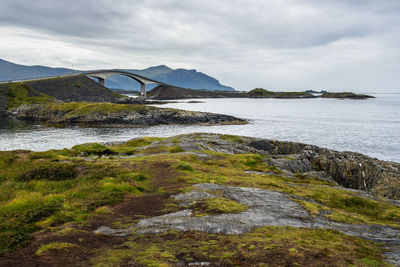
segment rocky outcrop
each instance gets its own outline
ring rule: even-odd
[[[375,98],[374,96],[362,94],[357,94],[350,92],[325,92],[319,97],[324,98],[329,98],[348,99],[362,99]]]
[[[92,104],[86,104],[82,103],[75,107],[67,108],[61,104],[61,106],[41,105],[33,105],[29,106],[23,105],[16,109],[12,110],[12,114],[17,118],[23,120],[31,120],[54,124],[109,124],[140,125],[177,124],[196,124],[200,123],[211,124],[243,124],[247,123],[245,120],[226,115],[202,112],[198,112],[159,108],[142,105],[102,104],[97,104],[98,108]],[[87,108],[85,112],[81,110]]]
[[[292,158],[285,157],[282,159],[273,161],[281,168],[296,173],[303,173],[311,171],[322,171],[343,186],[350,188],[365,190],[391,198],[400,199],[400,163],[382,161],[365,155],[353,152],[340,152],[332,150],[304,144],[291,142],[285,142],[261,140],[249,142],[249,146],[264,151],[268,154],[277,156],[282,155],[288,155]]]
[[[388,198],[400,200],[400,163],[383,161],[355,152],[341,152],[306,144],[292,142],[288,142],[241,137],[240,142],[221,139],[219,135],[207,134],[200,134],[201,138],[185,138],[183,142],[183,147],[192,147],[196,146],[215,151],[233,154],[238,153],[257,153],[269,156],[268,163],[276,167],[280,170],[289,175],[300,174],[311,174],[330,179],[345,187],[367,191],[377,195],[384,196]]]
[[[388,249],[385,254],[388,262],[396,265],[400,263],[398,255],[400,251],[400,230],[390,227],[378,225],[358,225],[336,222],[330,220],[323,216],[311,217],[305,209],[291,198],[295,197],[280,192],[253,188],[226,186],[211,183],[194,185],[194,190],[190,192],[173,196],[176,200],[180,201],[182,206],[186,208],[180,211],[142,220],[126,229],[116,229],[106,226],[102,226],[93,232],[99,234],[125,236],[136,234],[156,234],[163,233],[169,230],[182,231],[197,231],[218,234],[242,234],[248,232],[257,227],[272,226],[283,226],[307,228],[333,229],[349,235],[356,236],[383,243]],[[192,216],[193,212],[189,207],[197,201],[203,199],[216,197],[221,194],[224,198],[236,201],[249,208],[238,214],[228,213],[216,215]]]

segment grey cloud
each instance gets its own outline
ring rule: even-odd
[[[161,63],[173,62],[202,69],[202,71],[225,75],[231,77],[224,68],[232,69],[238,73],[246,71],[257,63],[266,66],[267,70],[259,70],[257,76],[264,77],[264,71],[278,72],[283,68],[295,74],[294,66],[305,64],[309,67],[317,68],[328,61],[339,69],[345,68],[354,57],[352,53],[357,54],[357,60],[364,59],[357,52],[365,52],[366,61],[373,54],[382,53],[381,58],[395,58],[392,54],[399,54],[398,47],[400,40],[394,37],[399,32],[400,18],[400,1],[396,0],[213,0],[131,0],[37,0],[28,2],[24,0],[1,0],[0,5],[0,29],[23,28],[40,38],[45,34],[56,40],[95,51],[97,56],[103,54],[120,62],[130,62],[135,59]],[[234,81],[239,87],[245,85],[238,79]],[[372,47],[362,47],[367,41]],[[101,62],[97,57],[93,62]],[[325,77],[327,73],[322,73],[320,77]]]

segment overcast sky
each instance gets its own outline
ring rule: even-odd
[[[184,68],[195,69],[219,79],[221,83],[232,86],[240,91],[261,87],[273,90],[296,90],[313,89],[346,90],[362,92],[400,92],[400,0],[72,0],[0,0],[0,58],[21,64],[84,69],[109,68],[142,68],[164,64],[172,68]]]

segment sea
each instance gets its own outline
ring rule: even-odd
[[[77,126],[55,127],[44,126],[39,124],[7,119],[0,119],[0,151],[21,149],[37,151],[42,151],[53,149],[69,148],[77,144],[92,142],[104,142],[123,141],[139,137],[148,136],[167,137],[182,134],[200,132],[238,135],[285,141],[292,141],[315,145],[341,151],[350,151],[362,153],[383,160],[400,162],[400,94],[372,94],[377,98],[364,100],[336,99],[253,99],[243,98],[195,99],[202,103],[188,103],[194,99],[175,101],[177,102],[155,106],[177,108],[187,110],[220,113],[247,119],[250,123],[246,125],[219,125],[215,126],[193,125],[165,125],[145,127],[94,127],[86,128]]]

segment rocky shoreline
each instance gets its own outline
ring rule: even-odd
[[[150,265],[185,266],[203,265],[212,266],[255,265],[266,264],[274,266],[383,266],[387,263],[400,266],[400,163],[382,161],[357,153],[336,151],[305,144],[239,136],[197,133],[164,138],[138,138],[123,142],[82,144],[69,149],[35,152],[23,150],[0,152],[0,192],[7,192],[0,203],[0,265],[9,266],[81,265],[142,266]]]
[[[118,124],[123,125],[141,126],[167,124],[247,124],[246,120],[227,115],[202,112],[187,111],[168,108],[160,108],[143,105],[122,104],[100,103],[56,103],[58,104],[38,105],[23,105],[9,111],[9,115],[21,120],[38,121],[50,124],[70,124],[93,125],[114,125]]]

